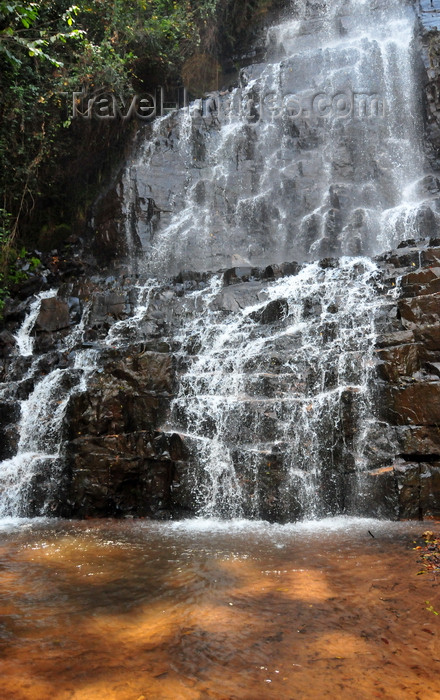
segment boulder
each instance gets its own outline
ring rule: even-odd
[[[275,299],[262,308],[257,311],[253,312],[249,315],[252,319],[264,325],[279,321],[286,317],[288,313],[288,303],[286,299]]]
[[[68,304],[57,297],[52,297],[50,298],[42,299],[39,313],[35,322],[34,329],[38,332],[53,332],[68,328],[71,323]]]

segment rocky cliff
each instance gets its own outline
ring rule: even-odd
[[[192,418],[179,413],[179,397],[193,361],[205,351],[197,327],[207,314],[219,323],[248,308],[247,323],[255,337],[283,337],[291,310],[286,295],[265,301],[267,288],[303,273],[305,259],[370,252],[365,212],[376,199],[367,194],[359,208],[352,173],[363,153],[342,143],[331,151],[331,173],[336,183],[324,182],[319,163],[324,127],[280,122],[284,161],[291,159],[293,166],[278,172],[274,161],[267,171],[259,147],[262,132],[249,87],[263,67],[255,64],[241,79],[248,112],[233,141],[219,143],[235,167],[213,179],[209,150],[227,124],[219,121],[219,103],[226,107],[232,93],[213,94],[186,119],[177,114],[140,132],[139,140],[147,144],[94,205],[88,235],[42,257],[44,266],[15,288],[5,308],[0,337],[0,458],[4,466],[1,486],[5,499],[4,514],[51,514],[69,517],[116,516],[178,517],[199,511],[200,501],[193,483],[201,444],[190,429]],[[346,512],[395,518],[440,516],[440,241],[437,236],[440,183],[434,173],[440,169],[439,26],[437,0],[419,3],[419,74],[425,94],[425,149],[433,171],[417,183],[429,206],[419,206],[410,224],[417,238],[402,242],[395,249],[372,258],[377,270],[370,279],[376,310],[370,314],[375,344],[365,370],[369,383],[367,420],[359,420],[361,388],[354,381],[338,393],[331,433],[314,455],[326,464],[320,484],[323,513]],[[238,488],[247,488],[242,513],[278,521],[302,516],[298,493],[286,487],[286,458],[292,450],[279,426],[284,420],[276,405],[290,392],[306,392],[315,381],[312,361],[299,358],[300,339],[292,337],[291,342],[244,366],[246,394],[239,399],[249,414],[228,414],[226,426]],[[298,320],[315,328],[319,353],[333,352],[341,291],[333,303],[305,294]],[[175,277],[166,276],[157,257],[157,232],[172,225],[172,209],[177,215],[178,249],[167,239]],[[278,247],[277,232],[287,215],[286,201],[298,208],[320,206],[319,217],[292,218],[287,227],[288,238]],[[335,257],[326,257],[318,264],[316,276],[344,265]],[[211,440],[216,431],[208,412],[201,422],[200,433]],[[225,246],[224,231],[240,232],[236,248]],[[301,38],[304,43],[313,32],[314,19],[307,18]],[[263,447],[249,456],[249,444],[257,433]],[[384,164],[370,161],[361,172],[376,173]],[[300,251],[300,262],[282,262],[294,248]],[[332,392],[336,380],[328,372],[322,388]],[[204,223],[190,218],[200,209],[210,212]],[[350,21],[343,17],[338,36],[350,32]],[[279,75],[287,80],[293,67],[287,61]],[[152,259],[160,278],[155,281],[147,268]],[[306,470],[309,447],[298,446]],[[263,197],[254,196],[262,182],[270,185]],[[216,292],[205,308],[202,302],[211,289]],[[358,354],[350,348],[356,378]],[[199,237],[186,239],[186,231],[195,229]],[[227,199],[226,184],[234,194],[234,202]],[[388,178],[384,167],[377,182]],[[249,238],[255,246],[247,258]],[[181,331],[194,323],[194,333]]]
[[[65,516],[134,516],[174,517],[195,512],[197,505],[192,487],[196,448],[190,437],[169,430],[170,407],[189,361],[202,349],[186,340],[183,347],[178,329],[193,308],[198,294],[210,286],[212,274],[189,274],[148,287],[147,293],[138,280],[110,278],[77,280],[73,271],[58,272],[60,286],[39,303],[32,332],[35,344],[33,356],[21,354],[14,337],[29,310],[29,300],[9,302],[1,336],[1,373],[7,385],[0,407],[3,459],[13,456],[16,449],[21,401],[29,397],[44,377],[59,372],[55,395],[50,395],[44,416],[49,434],[57,403],[67,402],[57,438],[61,445],[56,470],[52,459],[42,460],[27,485],[23,512],[37,513],[42,511]],[[356,402],[345,393],[339,404],[342,414],[334,449],[339,458],[334,467],[344,494],[335,509],[396,518],[415,518],[440,515],[440,241],[427,239],[402,243],[397,250],[377,257],[378,273],[375,281],[376,295],[382,299],[374,322],[377,334],[372,373],[373,416],[364,439],[361,494],[353,502],[353,435],[357,428]],[[262,288],[301,270],[297,262],[263,268],[234,268],[222,273],[215,311],[221,318],[255,302]],[[286,519],[285,494],[280,490],[284,447],[262,455],[259,516],[274,520]],[[265,374],[263,387],[254,367],[247,367],[249,382],[259,379],[258,397],[267,396],[261,412],[268,417],[258,424],[266,441],[273,439],[270,406],[274,396],[281,395],[283,371],[273,367]],[[267,333],[283,327],[286,309],[282,300],[264,305],[252,321]],[[80,382],[81,363],[77,359],[85,354],[89,368],[86,387]],[[306,313],[319,325],[323,310],[310,304]],[[238,480],[248,478],[244,460],[237,459]],[[337,259],[321,261],[321,269],[338,268]],[[281,368],[295,348],[286,346],[285,357],[277,357]],[[229,428],[232,440],[234,430],[247,431],[243,423]],[[139,294],[147,295],[139,307]]]

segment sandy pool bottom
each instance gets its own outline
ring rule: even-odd
[[[285,526],[246,522],[192,521],[163,524],[140,521],[2,521],[0,535],[0,643],[1,655],[0,697],[4,700],[317,700],[324,698],[432,700],[440,697],[440,580],[434,572],[421,573],[419,537],[427,528],[440,535],[440,523],[397,523],[343,518]]]

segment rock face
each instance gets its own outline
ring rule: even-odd
[[[398,517],[405,518],[438,516],[440,512],[439,503],[440,447],[438,425],[440,418],[440,376],[436,368],[440,357],[440,296],[438,282],[439,249],[428,244],[423,246],[411,241],[394,252],[381,257],[381,265],[387,265],[387,282],[396,286],[396,296],[389,317],[378,322],[379,335],[377,339],[378,380],[376,388],[378,419],[384,422],[384,429],[395,448],[394,462],[385,470],[381,469],[372,473],[371,479],[388,484],[389,491],[396,493]],[[433,240],[435,247],[439,241]]]
[[[440,94],[438,80],[440,65],[440,2],[436,0],[421,0],[415,4],[419,19],[419,39],[421,47],[421,55],[423,62],[426,76],[423,81],[425,97],[426,113],[426,132],[428,147],[427,152],[435,168],[438,172],[440,161]],[[428,177],[423,184],[431,192],[439,192],[439,183],[437,178]]]
[[[117,514],[169,516],[171,503],[170,493],[174,474],[174,462],[181,452],[179,436],[164,436],[158,429],[165,417],[174,388],[174,370],[172,358],[169,353],[146,351],[141,347],[131,346],[119,351],[113,350],[101,356],[99,371],[92,379],[86,391],[73,395],[69,403],[65,419],[65,428],[68,439],[66,453],[67,469],[71,476],[66,495],[71,511],[78,516]]]
[[[196,505],[191,489],[195,447],[188,438],[163,430],[169,417],[170,403],[178,388],[178,376],[187,362],[176,346],[177,354],[163,341],[180,322],[187,294],[209,282],[193,280],[178,282],[156,294],[153,309],[149,311],[150,336],[161,332],[161,340],[149,341],[148,349],[138,345],[108,351],[100,360],[101,369],[85,392],[72,397],[65,417],[69,432],[66,452],[71,478],[67,496],[72,514],[128,514],[168,517],[194,511]],[[373,389],[375,422],[369,433],[362,493],[354,507],[364,513],[395,518],[439,517],[440,513],[440,302],[439,273],[440,247],[425,240],[417,243],[411,242],[378,259],[381,275],[377,282],[378,292],[387,297],[376,321],[376,378]],[[222,313],[232,313],[257,299],[268,280],[284,274],[278,268],[246,270],[240,268],[224,273],[224,285],[215,303]],[[258,487],[261,491],[262,515],[268,519],[283,520],[284,497],[280,491],[283,481],[281,453],[262,455]],[[347,492],[341,497],[331,486],[329,493],[342,508],[350,511],[349,481],[353,476],[349,453],[357,418],[355,397],[348,391],[341,404],[345,413],[339,428],[341,444],[347,452],[338,456],[347,471],[339,487]],[[282,299],[265,305],[254,320],[261,324],[280,324],[286,312],[287,300]],[[264,392],[269,399],[280,391],[268,374]],[[271,438],[270,415],[260,425],[266,440]],[[320,309],[309,305],[308,312],[312,318]],[[239,424],[240,441],[247,426]],[[185,349],[191,353],[200,351],[194,347]],[[290,272],[299,266],[284,266]],[[330,483],[334,484],[334,474],[329,474]],[[233,278],[240,284],[229,285]],[[256,439],[251,431],[248,440]]]
[[[278,338],[267,356],[244,361],[246,398],[242,398],[236,412],[225,413],[232,460],[241,489],[254,481],[258,494],[258,510],[252,488],[244,501],[244,512],[280,522],[302,515],[301,497],[293,485],[286,490],[286,457],[295,442],[295,420],[286,434],[282,425],[289,425],[293,415],[279,416],[274,402],[293,392],[309,391],[316,379],[300,358],[301,336],[285,335],[287,316],[293,312],[286,296],[266,301],[268,286],[304,273],[301,265],[293,263],[262,268],[231,268],[219,276],[194,273],[151,286],[139,280],[75,281],[64,277],[57,296],[43,299],[35,312],[33,357],[20,355],[14,337],[28,308],[18,301],[6,310],[1,366],[6,382],[0,407],[1,460],[16,459],[20,415],[33,405],[37,422],[57,427],[60,447],[55,474],[51,478],[47,459],[29,477],[32,496],[19,512],[43,512],[72,517],[115,516],[179,517],[197,512],[200,502],[194,477],[201,445],[193,431],[175,427],[191,424],[191,416],[179,415],[179,396],[193,361],[206,351],[197,328],[206,313],[200,305],[201,293],[210,296],[209,308],[219,321],[242,314],[247,308],[253,335]],[[331,426],[322,423],[322,463],[329,464],[321,473],[322,503],[327,512],[344,512],[395,518],[440,516],[440,337],[439,240],[410,241],[377,258],[374,366],[370,370],[370,417],[362,429],[362,468],[356,465],[360,411],[365,411],[365,402],[357,388],[347,385],[340,395]],[[314,324],[325,354],[338,337],[336,329],[342,302],[337,296],[324,306],[322,297],[307,294],[302,303],[301,322]],[[340,269],[338,260],[325,259],[313,270],[332,276]],[[198,429],[209,440],[218,429],[207,411]],[[182,324],[194,319],[194,333],[181,334]],[[326,390],[331,391],[337,378],[326,374]],[[38,342],[43,334],[51,337],[49,350]],[[257,440],[267,446],[249,453],[249,446]],[[40,412],[39,401],[48,406]],[[57,406],[64,408],[57,418]]]
[[[350,14],[349,3],[298,3],[294,24],[276,26],[268,38],[268,61],[243,70],[237,90],[217,93],[141,131],[139,150],[112,186],[95,204],[86,254],[81,240],[72,243],[69,251],[53,251],[44,261],[44,270],[14,288],[14,299],[6,303],[0,346],[0,514],[51,514],[69,517],[112,516],[178,517],[199,512],[206,491],[218,489],[217,514],[232,515],[227,495],[243,489],[242,513],[279,522],[304,515],[304,502],[319,490],[320,515],[344,512],[393,518],[440,517],[440,242],[439,238],[440,102],[438,83],[440,60],[440,3],[436,0],[417,3],[421,54],[411,40],[413,9],[403,2],[379,2]],[[356,335],[360,314],[355,307],[342,332],[339,325],[347,289],[339,288],[330,299],[310,282],[301,300],[289,298],[289,284],[271,299],[268,287],[304,273],[305,261],[322,257],[313,272],[317,279],[337,277],[344,264],[334,256],[368,254],[394,246],[409,230],[414,238],[373,259],[379,268],[370,281],[377,303],[371,306],[371,329],[364,322],[358,345],[344,347],[344,330]],[[262,347],[260,356],[246,356],[246,342],[239,344],[240,363],[230,354],[207,357],[217,338],[200,332],[207,319],[245,319],[234,331]],[[238,364],[243,378],[234,403],[219,391],[216,415],[204,403],[218,366],[232,385]],[[405,92],[416,74],[425,89],[426,152],[434,171],[426,175],[418,139],[417,94]],[[380,27],[410,33],[398,53],[400,84],[387,79],[396,59],[385,47]],[[211,482],[205,465],[223,463],[225,444],[232,471]],[[356,86],[346,81],[347,61],[365,81]],[[323,47],[331,39],[325,62],[333,79],[331,91],[323,73]],[[216,453],[207,450],[221,430],[227,438]],[[304,481],[303,474],[317,463],[320,479]],[[348,96],[355,118],[345,119],[343,98]],[[328,371],[317,372],[321,354],[329,359]],[[321,395],[337,397],[326,413]],[[304,340],[307,328],[315,328],[309,350]],[[160,282],[149,279],[149,271],[159,274]],[[360,341],[374,336],[374,347]],[[358,88],[369,89],[359,102]],[[391,110],[384,115],[384,94]],[[359,30],[366,46],[357,46]],[[411,205],[400,195],[410,191]],[[27,327],[26,348],[21,341]]]
[[[97,247],[118,259],[117,239],[143,255],[152,273],[178,274],[182,270],[212,271],[232,267],[263,266],[288,260],[311,261],[327,256],[374,254],[394,246],[406,236],[435,236],[439,226],[439,182],[435,174],[425,175],[419,135],[423,128],[421,85],[426,86],[427,124],[431,161],[438,170],[440,146],[438,79],[439,50],[437,0],[414,3],[386,0],[362,4],[339,0],[311,2],[300,0],[289,7],[289,18],[269,29],[266,61],[243,67],[237,87],[213,93],[141,132],[126,169],[120,174],[117,185],[96,205]],[[420,28],[421,46],[412,40],[416,24]],[[410,199],[402,194],[412,188]]]

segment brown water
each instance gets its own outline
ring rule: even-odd
[[[274,526],[244,523],[151,524],[144,521],[20,522],[1,531],[0,562],[1,656],[0,700],[231,700],[371,698],[431,700],[440,697],[440,618],[428,606],[440,612],[439,582],[433,574],[416,575],[421,568],[413,541],[424,530],[424,525],[337,520],[306,526]],[[440,525],[429,524],[429,528],[440,533]]]

